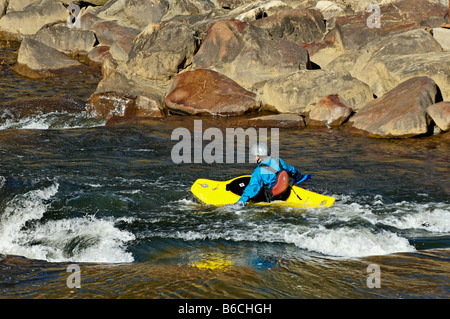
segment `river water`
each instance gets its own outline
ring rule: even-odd
[[[349,134],[339,129],[280,130],[280,156],[304,173],[313,173],[313,179],[304,183],[302,187],[337,198],[333,207],[324,209],[295,209],[251,206],[241,209],[227,207],[217,208],[198,203],[189,191],[196,178],[223,180],[250,173],[255,164],[173,163],[170,151],[177,141],[171,141],[171,134],[176,127],[192,127],[194,119],[190,117],[168,119],[106,127],[104,121],[87,120],[83,115],[53,114],[17,120],[0,116],[0,174],[3,178],[0,193],[0,298],[326,298],[450,298],[450,141],[438,136],[399,140],[372,139]],[[83,105],[95,89],[99,78],[93,75],[73,78],[38,80],[24,79],[5,67],[1,72],[0,103],[27,97],[68,96]],[[0,60],[13,59],[11,51],[3,50]],[[225,125],[220,118],[211,124]]]

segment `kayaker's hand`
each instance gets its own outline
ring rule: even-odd
[[[246,202],[245,204],[244,202],[239,200],[240,201],[237,201],[234,205],[233,203],[233,207],[237,209],[242,208],[246,206]]]
[[[304,181],[308,180],[312,178],[312,174],[308,174],[304,175],[299,174],[294,180],[294,184],[298,184]]]

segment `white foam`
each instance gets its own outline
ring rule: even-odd
[[[425,204],[423,205],[417,205],[414,207],[414,211],[406,213],[404,209],[398,210],[388,217],[379,222],[400,229],[422,229],[436,233],[450,233],[450,211],[447,205]]]
[[[8,203],[0,219],[0,253],[19,255],[32,259],[40,259],[54,262],[63,261],[88,262],[133,262],[132,254],[126,251],[125,244],[135,238],[133,234],[116,228],[114,220],[105,220],[90,216],[59,220],[41,221],[50,204],[50,199],[57,194],[59,185],[56,183],[44,189],[33,190],[15,197]]]
[[[339,229],[329,229],[321,228],[307,233],[301,234],[293,232],[286,234],[286,241],[292,243],[301,248],[318,252],[326,255],[344,257],[360,257],[378,255],[382,255],[400,252],[410,252],[415,251],[414,246],[410,245],[408,240],[394,233],[386,231],[382,231],[378,233],[373,233],[367,229],[357,229],[344,227]]]
[[[30,130],[34,129],[38,130],[57,129],[63,129],[91,127],[104,126],[105,120],[88,119],[84,113],[76,114],[72,114],[62,111],[64,112],[54,112],[43,114],[39,114],[28,117],[17,119],[9,113],[5,112],[0,117],[3,121],[0,125],[0,130],[9,129],[19,129]]]
[[[359,229],[350,228],[346,227],[337,229],[327,229],[322,226],[315,228],[309,228],[305,226],[300,226],[288,225],[283,227],[282,225],[249,225],[248,230],[240,229],[214,230],[213,227],[205,231],[179,231],[168,236],[189,241],[196,240],[215,240],[219,239],[237,241],[249,241],[274,243],[278,242],[292,244],[302,249],[310,251],[316,252],[330,256],[345,257],[360,257],[376,255],[382,255],[400,252],[410,252],[415,251],[414,246],[410,245],[408,240],[394,233],[387,231],[383,231],[375,233],[368,229],[363,228]]]

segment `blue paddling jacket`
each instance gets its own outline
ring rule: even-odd
[[[280,170],[277,160],[270,157],[260,162],[253,172],[249,183],[244,190],[243,194],[238,201],[245,203],[250,199],[256,196],[265,185],[269,190],[275,185],[276,181],[276,174],[270,171],[270,170],[264,166],[267,165],[278,171]],[[279,162],[282,168],[291,176],[295,178],[302,175],[299,171],[292,166],[287,164],[279,157]]]

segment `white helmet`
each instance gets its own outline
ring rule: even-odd
[[[251,155],[254,156],[268,156],[268,152],[266,144],[260,143],[252,146],[251,151]]]

